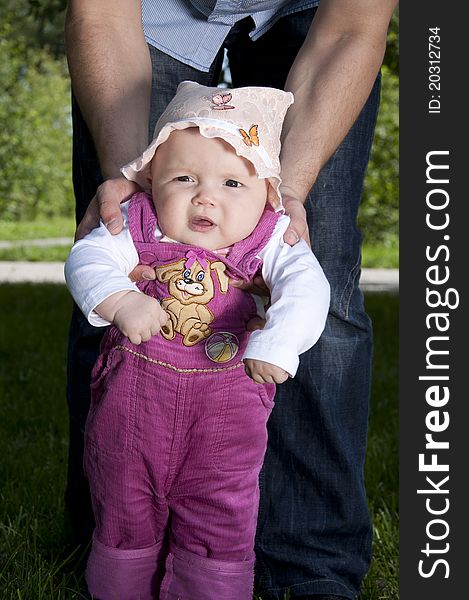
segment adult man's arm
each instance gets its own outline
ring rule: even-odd
[[[65,29],[67,54],[73,90],[96,147],[104,180],[119,177],[121,166],[142,153],[148,143],[148,129],[151,83],[151,62],[142,27],[140,0],[70,0],[68,4]],[[139,187],[121,178],[120,200],[129,196]],[[120,223],[120,209],[117,202],[113,210],[111,206],[108,222],[112,220],[114,212]],[[86,217],[94,228],[99,218],[96,205],[95,222],[88,212]],[[108,196],[101,190],[101,195],[105,203]],[[89,227],[84,222],[82,226],[84,234]]]
[[[307,229],[305,212],[302,204],[323,166],[342,141],[357,118],[369,95],[383,60],[388,26],[397,0],[321,0],[320,4],[307,37],[290,71],[286,84],[286,90],[293,92],[296,101],[287,113],[283,130],[281,158],[284,202],[292,223],[285,235],[285,240],[292,244],[300,237],[306,237]]]

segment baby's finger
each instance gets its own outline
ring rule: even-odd
[[[252,281],[246,282],[241,279],[230,279],[229,284],[233,286],[255,295],[262,296],[269,296],[270,294],[269,290],[264,281],[261,275],[257,275],[259,276],[254,277]]]
[[[266,320],[260,317],[256,316],[249,320],[246,326],[246,330],[249,332],[253,332],[254,331],[263,329],[265,325],[266,321]]]
[[[156,322],[153,322],[150,328],[151,337],[152,336],[156,335],[160,332],[162,325],[159,321],[154,321]]]
[[[162,310],[160,313],[159,319],[159,323],[160,327],[161,327],[167,324],[169,317],[168,313],[166,311]]]
[[[148,328],[141,333],[141,338],[142,342],[146,342],[150,340],[152,336],[151,328]]]
[[[284,373],[281,372],[276,375],[274,379],[274,383],[280,384],[284,382],[288,379],[288,373],[284,371],[282,372]]]
[[[139,346],[142,341],[141,335],[136,333],[131,333],[133,334],[128,335],[129,340],[134,344]]]
[[[133,282],[137,282],[146,280],[150,281],[151,280],[155,280],[156,278],[155,270],[151,267],[147,265],[137,265],[131,272],[129,275],[129,279]]]

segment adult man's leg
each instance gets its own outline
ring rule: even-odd
[[[331,285],[332,296],[330,314],[324,333],[314,348],[302,356],[296,378],[278,386],[277,403],[269,422],[269,446],[260,482],[261,494],[256,553],[259,592],[264,600],[282,599],[288,588],[292,598],[327,594],[355,598],[370,561],[371,527],[367,506],[363,473],[366,445],[371,362],[371,324],[364,310],[362,294],[359,289],[361,235],[355,225],[364,174],[370,151],[379,98],[379,82],[377,82],[367,104],[345,140],[323,169],[306,203],[313,249],[321,264]],[[271,85],[282,88],[291,64],[307,32],[316,9],[312,9],[282,19],[255,43],[245,37],[228,49],[234,85]]]
[[[84,544],[89,542],[94,526],[94,522],[88,484],[83,472],[83,456],[84,430],[90,403],[90,383],[91,371],[98,355],[99,347],[104,330],[90,326],[76,305],[74,305],[69,333],[67,372],[67,398],[69,413],[69,450],[67,484],[65,495],[66,505],[76,543]],[[205,85],[217,85],[221,68],[223,53],[218,54],[209,72],[203,73],[166,55],[155,48],[150,47],[153,71],[152,94],[149,129],[149,138],[153,133],[154,126],[158,118],[174,95],[180,81],[193,80]],[[73,178],[76,203],[76,220],[80,222],[102,179],[96,154],[91,137],[79,109],[77,102],[74,98],[72,103],[73,121]]]
[[[90,325],[74,303],[69,331],[67,366],[67,399],[69,415],[69,444],[67,482],[65,494],[65,502],[74,537],[73,542],[79,544],[86,544],[90,541],[94,525],[94,521],[88,485],[83,470],[84,428],[90,404],[90,380],[92,368],[97,357],[99,346],[104,330]],[[91,137],[79,109],[76,99],[72,97],[73,136],[73,181],[76,204],[76,220],[77,224],[81,221],[86,209],[102,179],[96,154]]]
[[[258,532],[258,550],[259,582],[267,598],[283,599],[284,588],[291,588],[292,597],[320,594],[333,594],[355,599],[370,562],[371,530],[364,484],[364,475],[371,368],[371,324],[364,310],[362,294],[359,289],[361,236],[354,224],[361,190],[360,174],[367,162],[379,90],[378,82],[368,104],[344,142],[322,171],[306,203],[313,248],[331,285],[331,308],[325,330],[318,343],[302,357],[297,376],[278,388],[276,407],[269,423],[269,446],[261,479],[261,504]],[[355,178],[349,177],[353,166]]]

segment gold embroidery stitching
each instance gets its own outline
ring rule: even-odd
[[[221,293],[227,293],[229,280],[225,272],[226,266],[221,260],[209,261],[196,250],[188,250],[185,257],[175,262],[163,265],[154,269],[159,282],[166,284],[169,297],[165,297],[161,302],[161,306],[169,316],[167,323],[162,327],[161,334],[166,340],[173,340],[177,333],[181,335],[184,346],[190,347],[208,338],[212,332],[210,325],[215,318],[213,313],[206,305],[217,295],[211,271],[215,271]]]
[[[177,372],[182,373],[210,373],[234,370],[235,369],[244,366],[242,362],[236,364],[229,367],[223,368],[212,368],[196,369],[198,368],[186,369],[178,368],[168,363],[154,359],[153,359],[142,354],[134,351],[129,348],[121,345],[116,345],[113,349],[127,352],[137,357],[157,365],[162,366]]]

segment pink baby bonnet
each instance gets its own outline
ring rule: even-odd
[[[126,178],[136,182],[147,192],[151,192],[151,161],[159,145],[166,141],[172,131],[197,126],[203,136],[209,138],[220,137],[233,147],[237,155],[244,157],[253,164],[259,177],[269,180],[272,190],[268,199],[276,210],[282,210],[281,196],[279,189],[281,184],[279,155],[280,151],[280,136],[285,115],[288,108],[294,101],[292,93],[273,88],[263,87],[247,87],[231,89],[208,87],[189,81],[184,81],[178,87],[176,95],[168,105],[156,124],[152,141],[141,156],[124,166],[121,171]]]

